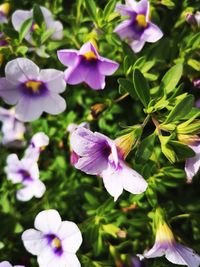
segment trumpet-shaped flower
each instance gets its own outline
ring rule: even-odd
[[[15,110],[13,109],[8,110],[4,108],[0,107],[0,121],[2,122],[2,126],[1,130],[3,134],[2,140],[2,144],[4,145],[13,146],[22,146],[24,143],[24,134],[26,129],[23,123],[16,119],[15,112]]]
[[[5,4],[1,4],[0,7],[0,24],[6,23],[8,22],[7,17],[8,14],[10,9],[10,4],[8,3],[3,3]]]
[[[118,69],[119,65],[117,62],[108,59],[100,56],[94,46],[91,42],[88,42],[83,45],[79,51],[71,49],[59,50],[58,53],[58,57],[62,64],[69,68],[65,71],[65,79],[67,83],[73,85],[78,84],[84,82],[90,87],[95,90],[104,89],[105,85],[105,76],[111,75]]]
[[[12,266],[8,261],[2,261],[4,262],[0,262],[0,267],[26,267],[21,265],[16,265]]]
[[[200,261],[200,256],[196,254],[193,250],[176,242],[174,238],[173,234],[171,230],[165,222],[160,222],[158,226],[156,234],[156,238],[154,246],[148,251],[144,253],[144,257],[147,258],[151,258],[160,257],[164,255],[165,255],[166,259],[174,264],[181,265],[186,265],[189,267],[199,267]]]
[[[51,30],[52,28],[53,32],[50,38],[53,40],[61,40],[63,37],[63,26],[61,22],[59,21],[55,21],[51,12],[46,8],[42,6],[40,6],[41,11],[43,15],[46,28],[46,31]],[[11,19],[14,29],[19,32],[23,23],[28,19],[33,18],[33,10],[28,11],[24,10],[16,10],[13,14]],[[31,33],[35,31],[39,26],[35,23],[34,18],[33,21],[32,26],[27,34],[26,33],[25,39],[30,43],[32,43],[32,38]]]
[[[5,167],[5,171],[9,180],[10,180],[15,184],[21,184],[22,188],[18,190],[17,189],[17,194],[16,196],[18,200],[23,201],[29,201],[32,197],[41,198],[43,195],[46,189],[44,184],[39,180],[39,171],[37,163],[33,160],[29,158],[24,158],[21,160],[19,160],[16,154],[10,154],[7,159],[7,166]]]
[[[32,121],[38,118],[45,112],[52,114],[58,114],[64,111],[66,107],[66,102],[59,94],[65,90],[66,84],[64,80],[64,76],[63,72],[53,69],[48,69],[40,70],[36,64],[30,60],[25,58],[17,58],[7,63],[5,70],[5,78],[0,78],[0,95],[4,100],[8,104],[12,105],[16,105],[15,111],[17,119],[24,121]]]
[[[37,132],[32,138],[28,147],[25,152],[25,158],[29,158],[36,161],[38,160],[41,152],[49,143],[49,137],[45,134],[42,132]]]
[[[57,267],[55,266],[64,267],[68,266],[73,267],[81,267],[80,263],[75,253],[79,248],[82,242],[82,237],[81,233],[79,229],[75,223],[70,221],[62,221],[59,213],[55,210],[46,210],[41,212],[36,216],[34,225],[37,230],[33,229],[26,230],[22,235],[22,240],[27,251],[32,254],[37,256],[37,260],[40,267]]]
[[[149,2],[146,0],[141,0],[139,3],[134,0],[126,0],[126,5],[117,4],[116,9],[117,12],[124,16],[128,16],[130,18],[125,20],[121,23],[115,28],[114,32],[116,32],[122,40],[127,39],[131,47],[135,53],[140,52],[146,42],[154,43],[155,42],[162,38],[163,34],[159,27],[152,23],[149,19]]]
[[[120,196],[124,189],[129,192],[135,194],[139,194],[145,191],[147,187],[147,183],[141,175],[126,165],[120,149],[116,146],[115,142],[104,135],[96,132],[94,133],[87,129],[82,127],[78,127],[72,134],[70,140],[72,150],[76,153],[77,157],[77,162],[73,165],[78,169],[79,169],[88,174],[94,175],[98,175],[102,177],[105,186],[110,195],[113,196],[115,201]]]
[[[200,142],[195,143],[197,144],[190,145],[191,149],[193,149],[193,151],[197,154],[194,157],[190,158],[187,159],[185,165],[185,170],[187,177],[187,181],[190,182],[192,181],[193,176],[195,176],[198,172],[200,168]]]

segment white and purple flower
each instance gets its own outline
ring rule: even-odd
[[[42,6],[40,6],[41,11],[43,15],[46,28],[46,32],[47,31],[51,29],[53,30],[53,32],[50,38],[53,40],[61,40],[63,37],[63,26],[61,22],[59,21],[55,21],[51,12],[46,8]],[[28,19],[33,18],[33,10],[28,11],[24,10],[17,10],[13,13],[12,18],[12,23],[15,30],[19,32],[23,23]],[[33,40],[32,39],[31,33],[35,31],[34,30],[38,28],[38,25],[33,21],[32,26],[31,28],[25,37],[25,38],[28,42],[32,44]]]
[[[15,266],[11,265],[8,261],[2,261],[4,262],[0,262],[0,267],[24,267],[26,266],[18,265],[13,265]]]
[[[38,165],[36,161],[29,158],[24,158],[21,160],[19,160],[17,155],[15,154],[10,154],[7,159],[7,166],[5,167],[5,171],[7,175],[8,180],[12,181],[12,183],[17,184],[21,184],[22,188],[18,190],[16,196],[18,200],[23,201],[29,201],[32,197],[40,198],[42,197],[46,189],[44,184],[40,181],[39,176],[39,172]]]
[[[1,130],[3,135],[2,140],[1,139],[3,145],[14,146],[22,146],[24,143],[24,134],[26,130],[24,123],[23,123],[18,120],[17,119],[15,113],[15,109],[10,109],[8,110],[4,108],[0,107],[0,121],[2,122],[2,126]]]
[[[49,138],[46,134],[42,132],[38,132],[32,137],[30,143],[28,147],[25,151],[25,158],[29,158],[36,161],[39,159],[40,154],[45,148],[49,143]]]
[[[58,53],[58,57],[62,64],[69,68],[65,71],[65,79],[67,83],[72,85],[79,84],[84,82],[90,87],[95,90],[104,89],[105,85],[105,76],[111,75],[118,69],[119,65],[117,62],[108,59],[100,56],[97,51],[96,47],[90,42],[88,42],[83,45],[79,51],[71,49],[59,50]]]
[[[195,144],[190,145],[190,148],[194,151],[196,155],[194,157],[190,158],[187,159],[185,165],[185,170],[187,178],[187,180],[189,183],[191,182],[193,177],[197,174],[200,168],[200,141],[198,142],[193,143]]]
[[[116,32],[122,40],[128,40],[128,42],[135,53],[140,52],[146,42],[154,43],[155,42],[162,38],[163,34],[159,27],[152,23],[149,19],[149,2],[146,0],[141,0],[139,3],[134,0],[126,0],[126,5],[117,4],[116,9],[117,12],[124,16],[128,16],[130,18],[125,20],[121,23],[115,28],[114,32]]]
[[[40,267],[64,267],[68,266],[73,267],[81,267],[80,263],[75,253],[76,253],[80,246],[82,242],[82,237],[81,233],[79,229],[75,223],[70,221],[62,221],[60,215],[56,210],[46,210],[41,212],[36,216],[34,225],[37,230],[33,229],[26,230],[22,235],[22,240],[27,251],[32,254],[37,256],[37,260]]]
[[[124,189],[129,192],[135,194],[139,194],[145,191],[147,187],[147,183],[141,175],[137,172],[126,165],[123,155],[124,155],[119,147],[117,147],[115,141],[111,140],[106,136],[97,132],[94,133],[88,129],[82,127],[78,127],[72,134],[70,139],[70,143],[73,151],[76,153],[77,157],[76,161],[73,165],[77,168],[88,174],[102,176],[105,187],[112,197],[113,195],[115,202],[122,193]]]
[[[164,222],[160,222],[157,229],[156,234],[156,238],[154,246],[149,250],[150,251],[145,252],[143,256],[146,258],[151,258],[160,257],[164,255],[165,255],[166,259],[174,264],[181,265],[186,265],[189,267],[199,267],[200,263],[200,256],[196,254],[193,250],[175,241],[174,236],[171,230],[168,225]]]
[[[0,78],[0,95],[4,100],[8,104],[13,105],[17,105],[15,110],[17,119],[24,121],[31,121],[35,120],[41,116],[43,112],[55,115],[63,112],[66,108],[66,102],[59,94],[65,91],[66,85],[63,72],[55,69],[46,69],[40,70],[36,64],[30,60],[25,58],[17,58],[7,63],[5,70],[5,78]]]
[[[3,3],[5,4],[1,4],[0,7],[0,24],[7,23],[8,21],[7,16],[10,10],[10,4],[8,3]]]

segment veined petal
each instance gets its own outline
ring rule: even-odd
[[[12,105],[16,104],[19,99],[21,95],[19,91],[16,88],[15,84],[13,84],[10,82],[5,78],[0,78],[0,95],[6,103]]]
[[[119,65],[117,62],[101,57],[100,60],[100,62],[98,64],[98,68],[101,74],[106,75],[111,75],[118,69]]]
[[[66,84],[64,80],[64,73],[61,71],[54,69],[43,69],[45,70],[41,70],[39,75],[39,79],[43,81],[47,84],[48,90],[50,90],[52,92],[60,93],[64,92],[66,88]]]
[[[157,243],[159,242],[155,243],[153,247],[148,251],[144,253],[144,257],[147,258],[151,258],[160,257],[164,255],[166,251],[166,248],[159,243]]]
[[[91,68],[88,68],[88,72],[87,70],[84,80],[84,82],[92,88],[92,89],[97,90],[104,89],[105,85],[105,75],[104,75],[100,73],[99,73],[98,69],[98,65],[96,66],[91,66]]]
[[[19,31],[21,27],[24,22],[25,21],[30,18],[32,17],[32,12],[30,11],[20,10],[16,10],[12,15],[11,21],[13,26],[16,31]]]
[[[43,249],[44,249],[46,245],[46,241],[44,239],[43,233],[34,229],[30,229],[23,232],[22,236],[22,240],[27,251],[34,255],[39,255]]]
[[[60,227],[61,225],[61,218],[59,214],[56,210],[45,210],[41,212],[36,216],[34,226],[35,224],[35,228],[41,231],[41,232],[49,234],[50,233],[56,233]]]
[[[76,65],[78,58],[78,51],[73,49],[63,49],[65,50],[61,50],[57,51],[57,54],[58,58],[63,65],[73,67],[75,65]]]
[[[56,93],[51,92],[48,96],[48,97],[45,98],[42,103],[43,105],[43,110],[48,113],[51,114],[55,115],[60,113],[64,111],[66,108],[67,107],[65,99]]]
[[[141,40],[134,40],[130,45],[134,52],[137,53],[141,51],[145,43],[145,41]]]

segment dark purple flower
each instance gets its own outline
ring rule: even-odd
[[[116,9],[117,12],[124,16],[128,16],[130,18],[125,20],[116,27],[114,31],[119,35],[122,40],[128,40],[128,42],[135,53],[140,52],[146,42],[154,43],[155,42],[162,38],[163,34],[159,27],[152,23],[149,19],[149,2],[146,0],[141,0],[139,3],[134,0],[126,0],[126,5],[117,4]]]
[[[104,89],[105,85],[105,76],[111,75],[118,69],[119,65],[117,62],[108,59],[100,56],[94,46],[91,42],[88,42],[83,45],[79,51],[70,49],[60,50],[58,52],[58,57],[62,64],[69,68],[65,71],[65,79],[67,83],[73,85],[78,84],[84,82],[94,90]]]
[[[126,165],[123,158],[114,141],[110,139],[104,135],[97,132],[93,133],[88,129],[82,127],[78,127],[72,134],[70,139],[70,143],[73,151],[78,155],[78,160],[75,164],[75,168],[79,169],[88,174],[101,176],[103,179],[104,185],[111,196],[113,196],[115,201],[120,196],[124,189],[131,193],[135,194],[139,194],[145,191],[147,187],[147,183],[141,175]]]
[[[38,118],[45,112],[55,115],[60,113],[64,111],[66,107],[66,102],[59,94],[65,90],[66,84],[64,80],[64,76],[63,72],[53,69],[48,69],[40,70],[36,64],[30,60],[25,58],[17,58],[7,63],[5,70],[5,78],[0,78],[0,95],[4,100],[8,104],[12,105],[16,105],[15,111],[17,119],[24,121],[32,121]]]

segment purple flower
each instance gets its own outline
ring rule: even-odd
[[[10,180],[15,184],[21,184],[22,188],[18,190],[16,196],[18,200],[23,201],[29,201],[32,197],[41,198],[43,195],[46,189],[44,184],[39,180],[39,171],[38,166],[36,161],[29,158],[24,158],[21,160],[19,160],[17,155],[15,154],[10,154],[7,159],[7,166],[5,167],[5,171],[9,180]]]
[[[8,22],[7,17],[8,14],[10,10],[10,4],[8,3],[3,3],[5,4],[1,4],[0,7],[0,24],[6,23]]]
[[[62,221],[59,213],[55,210],[46,210],[41,212],[36,216],[34,225],[37,230],[33,229],[26,230],[22,235],[22,240],[27,251],[34,255],[36,255],[39,266],[46,267],[63,267],[67,266],[74,267],[81,267],[80,263],[75,253],[79,248],[82,242],[82,236],[80,231],[76,224],[70,221]]]
[[[200,88],[200,79],[196,79],[192,81],[194,82],[193,83],[194,87],[199,88]]]
[[[117,12],[124,16],[128,16],[130,18],[125,20],[121,23],[115,28],[114,32],[116,32],[122,40],[127,39],[131,47],[135,53],[140,52],[144,46],[145,42],[153,43],[158,41],[163,35],[162,31],[156,25],[149,21],[149,2],[146,0],[141,0],[139,3],[134,0],[126,0],[126,5],[117,4],[116,9]]]
[[[24,134],[26,129],[23,123],[16,119],[15,112],[15,110],[13,109],[8,110],[4,108],[0,107],[0,121],[2,122],[2,126],[1,130],[3,134],[2,140],[2,144],[4,145],[13,146],[22,146],[24,143]]]
[[[174,238],[173,234],[171,230],[165,222],[160,222],[157,229],[156,236],[155,244],[154,245],[149,251],[145,252],[143,256],[146,258],[151,258],[160,257],[164,255],[165,255],[166,259],[174,264],[182,265],[186,265],[189,267],[198,267],[200,263],[200,256],[196,254],[193,250],[176,242]]]
[[[105,85],[105,76],[111,75],[118,69],[119,65],[117,62],[108,59],[100,56],[94,46],[91,42],[88,42],[83,45],[79,51],[71,49],[59,50],[58,53],[58,57],[62,64],[69,68],[65,71],[65,79],[67,83],[73,85],[78,84],[84,82],[90,87],[95,90],[104,89]]]
[[[36,64],[30,60],[25,58],[17,58],[7,63],[5,70],[5,78],[0,78],[0,95],[4,100],[8,104],[13,105],[17,105],[15,110],[17,119],[24,121],[31,121],[35,120],[41,116],[44,111],[51,114],[58,114],[64,111],[66,107],[66,102],[59,94],[65,90],[66,85],[64,80],[64,76],[63,72],[53,69],[48,69],[40,70]]]
[[[135,256],[136,257],[132,257],[131,260],[131,267],[145,267],[146,266],[145,262],[141,260],[137,257]]]
[[[40,6],[44,19],[45,24],[46,28],[46,32],[47,31],[51,29],[54,30],[51,36],[51,39],[54,40],[61,40],[63,37],[63,26],[61,22],[57,21],[54,20],[53,17],[52,13],[46,8],[42,6]],[[12,18],[12,23],[15,30],[19,32],[23,23],[28,19],[31,18],[33,18],[33,10],[29,11],[21,10],[17,10],[13,13]],[[39,26],[33,21],[32,27],[31,28],[25,38],[28,42],[32,44],[33,40],[31,34],[34,30],[38,28]]]
[[[25,152],[25,158],[29,158],[36,161],[38,160],[40,155],[41,151],[45,149],[45,148],[49,143],[49,137],[45,134],[42,132],[37,132],[32,138],[28,147]]]
[[[24,267],[26,266],[18,265],[13,266],[7,261],[2,261],[4,262],[0,262],[0,267]]]
[[[196,142],[195,144],[191,145],[190,144],[190,148],[197,154],[195,156],[186,160],[185,166],[185,170],[187,177],[187,181],[190,182],[192,181],[193,176],[195,176],[199,170],[200,168],[200,142]]]
[[[104,135],[96,132],[94,133],[89,130],[82,127],[78,127],[72,134],[70,140],[71,145],[72,149],[78,156],[78,160],[75,164],[75,168],[79,169],[88,174],[94,175],[98,175],[102,177],[105,186],[110,195],[113,196],[115,201],[120,196],[124,189],[131,193],[135,194],[139,194],[145,191],[147,187],[147,183],[140,174],[133,170],[125,164],[124,160],[120,152],[116,146],[115,142]]]

